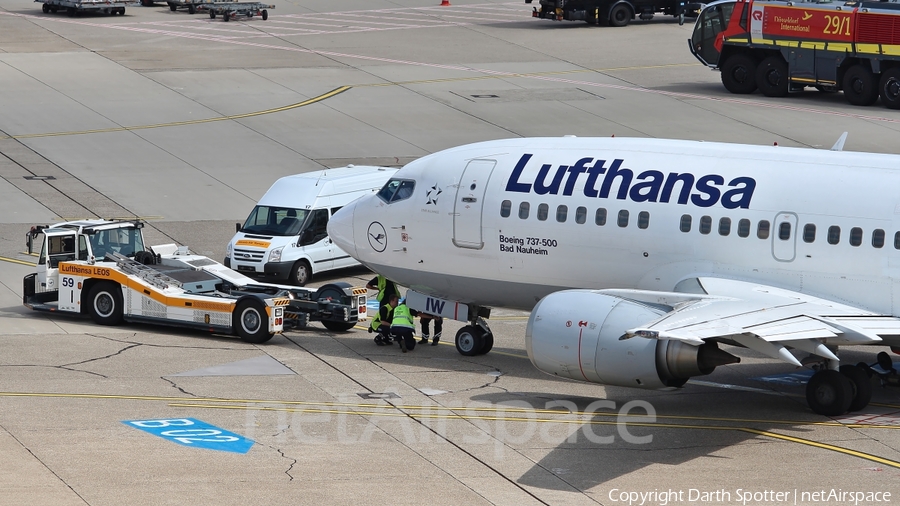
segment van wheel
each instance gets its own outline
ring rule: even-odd
[[[94,285],[91,289],[88,296],[88,309],[91,317],[96,324],[112,326],[120,324],[123,319],[123,305],[121,288],[116,283],[108,282],[101,282]]]
[[[233,326],[237,334],[243,341],[256,344],[263,343],[271,339],[275,335],[268,332],[267,318],[264,305],[261,301],[253,299],[248,299],[238,303],[236,310],[233,317]]]
[[[304,260],[300,260],[294,264],[290,276],[290,282],[297,286],[305,286],[312,278],[311,268],[308,262]]]

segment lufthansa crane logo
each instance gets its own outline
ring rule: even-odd
[[[382,252],[386,249],[387,241],[386,232],[382,224],[378,222],[372,222],[369,226],[367,231],[368,241],[371,247],[378,252]]]

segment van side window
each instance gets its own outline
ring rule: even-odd
[[[313,244],[319,242],[327,236],[328,211],[325,209],[317,209],[312,211],[303,229],[300,233],[298,244],[302,246]]]
[[[339,207],[334,207],[330,209],[331,216],[332,216],[342,208],[342,206],[337,206]]]

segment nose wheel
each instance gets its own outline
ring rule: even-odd
[[[475,322],[463,327],[457,332],[455,342],[457,351],[464,356],[473,356],[486,354],[492,349],[494,342],[494,338],[484,319],[480,318]]]

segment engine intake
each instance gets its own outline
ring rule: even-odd
[[[535,366],[546,373],[578,380],[610,385],[652,389],[664,389],[682,386],[690,377],[709,374],[718,366],[738,362],[739,358],[719,349],[715,341],[696,346],[679,341],[647,339],[638,337],[620,340],[626,330],[641,326],[665,313],[656,308],[590,290],[568,290],[551,294],[543,298],[532,311],[526,330],[526,346],[529,357]]]

